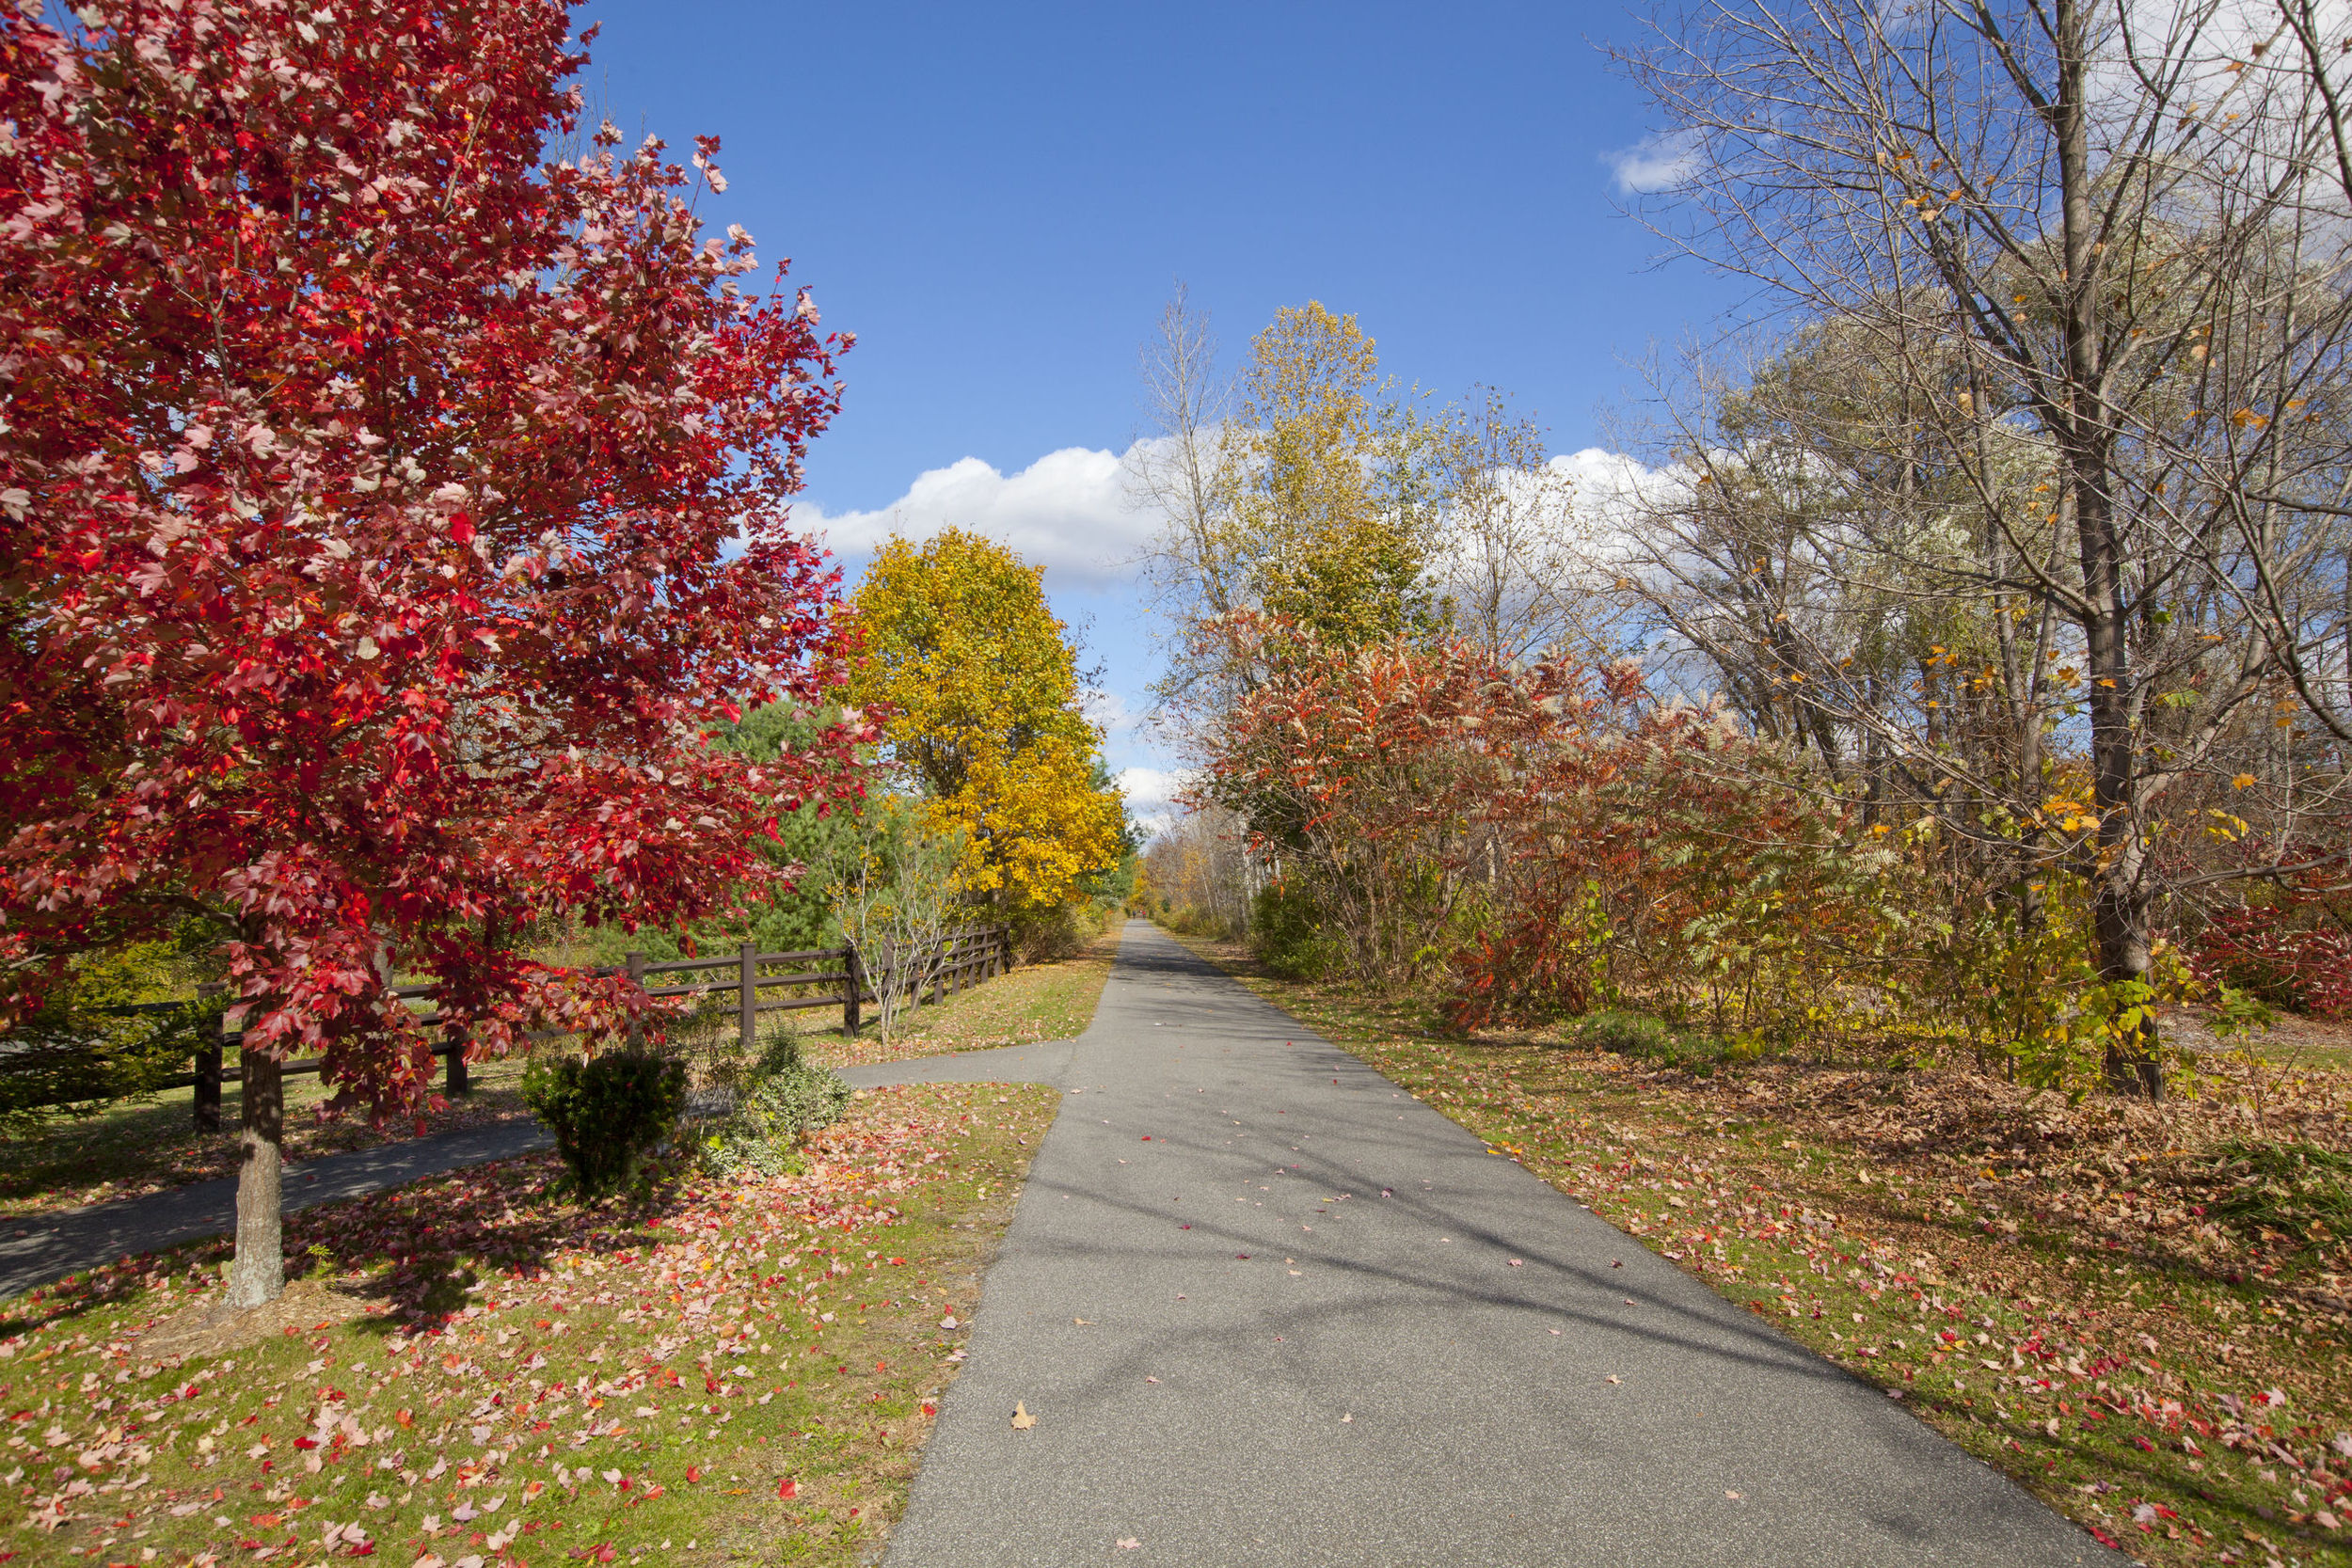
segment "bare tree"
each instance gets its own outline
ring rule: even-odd
[[[1237,936],[1246,928],[1252,888],[1248,851],[1248,827],[1234,812],[1210,803],[1185,812],[1156,833],[1143,857],[1148,884],[1165,906],[1169,919],[1181,928],[1199,927],[1222,936]]]
[[[1435,530],[1435,567],[1459,633],[1501,662],[1521,659],[1556,645],[1596,650],[1610,640],[1609,598],[1592,578],[1591,558],[1570,476],[1549,461],[1544,432],[1532,419],[1517,414],[1502,392],[1476,388],[1467,404],[1446,411],[1433,422],[1440,515]]]
[[[1163,523],[1143,555],[1144,578],[1154,610],[1176,627],[1225,617],[1244,602],[1248,566],[1232,535],[1236,457],[1232,424],[1235,401],[1235,383],[1218,365],[1217,345],[1207,314],[1193,308],[1181,281],[1138,357],[1151,432],[1131,447],[1127,462],[1131,504],[1157,513]],[[1172,647],[1170,685],[1180,686],[1199,676]]]
[[[916,803],[901,797],[870,797],[836,872],[832,892],[844,934],[860,954],[860,967],[873,987],[880,1010],[880,1037],[887,1044],[902,1015],[915,1005],[923,989],[937,979],[946,963],[946,937],[958,906],[957,874],[965,853],[961,832],[938,833],[926,827]]]
[[[2168,823],[2242,784],[2250,737],[2312,721],[2344,737],[2313,673],[2344,647],[2344,358],[2352,320],[2344,283],[2352,223],[2318,73],[2247,70],[2265,32],[2218,0],[1923,0],[1882,8],[1816,0],[1730,0],[1656,20],[1652,43],[1616,55],[1668,117],[1690,163],[1652,218],[1679,246],[1763,285],[1769,325],[1836,333],[1838,356],[1869,368],[1899,425],[1812,414],[1793,421],[1776,483],[1757,483],[1756,444],[1687,444],[1681,456],[1717,488],[1713,587],[1686,576],[1683,589],[1739,606],[1750,634],[1712,649],[1757,684],[1802,693],[1784,705],[1836,773],[1841,741],[1864,736],[1931,799],[1958,791],[2002,803],[2026,853],[2089,879],[2101,974],[2123,988],[2148,979],[2158,895],[2184,880],[2278,872],[2280,865],[2169,866],[2158,849]],[[1916,671],[1893,689],[1889,657],[1862,655],[1872,601],[1923,627],[1943,616],[1955,634],[1901,650]],[[2159,1095],[2152,1018],[2109,1052],[2110,1080]],[[2040,748],[2079,737],[2089,774],[2088,802],[2053,798]],[[1979,710],[2001,710],[1999,744],[1968,744],[1947,704],[1961,687]],[[2343,771],[2331,755],[2296,778],[2305,803],[2331,810]],[[1782,550],[1756,549],[1759,519],[1784,526]],[[1801,560],[1804,580],[1769,580]]]

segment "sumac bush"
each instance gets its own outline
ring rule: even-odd
[[[2271,906],[2250,904],[2217,911],[2210,917],[2196,947],[2196,963],[2200,973],[2281,1008],[2332,1017],[2352,1013],[2352,934],[2332,927],[2317,927],[2298,918],[2300,911]]]

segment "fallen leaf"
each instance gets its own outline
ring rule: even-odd
[[[779,1481],[775,1495],[782,1500],[791,1500],[797,1497],[797,1481],[793,1479],[788,1478]]]
[[[1015,1413],[1011,1418],[1011,1425],[1014,1430],[1026,1430],[1036,1425],[1036,1418],[1027,1413],[1023,1402],[1017,1402]]]
[[[1741,1498],[1741,1494],[1736,1491],[1726,1490],[1725,1494],[1726,1499],[1739,1500]]]
[[[1606,1382],[1613,1385],[1616,1385],[1621,1383],[1621,1379],[1614,1375],[1611,1375],[1606,1378]]]
[[[1117,1545],[1120,1549],[1136,1549],[1140,1544],[1138,1538],[1129,1537],[1118,1539]]]

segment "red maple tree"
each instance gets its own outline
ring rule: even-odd
[[[808,298],[747,289],[749,236],[705,237],[693,202],[725,188],[704,139],[687,169],[603,128],[564,162],[548,146],[573,134],[584,45],[558,0],[410,0],[333,8],[265,0],[96,0],[63,32],[34,4],[0,10],[0,703],[9,744],[0,763],[0,1020],[36,1000],[71,952],[204,918],[218,927],[248,1052],[248,1122],[286,1056],[318,1052],[343,1101],[405,1115],[428,1092],[429,1043],[381,976],[423,972],[481,1054],[546,1026],[609,1034],[644,1003],[628,984],[525,958],[515,935],[554,916],[674,926],[719,911],[792,874],[755,851],[779,811],[855,792],[855,724],[762,768],[704,742],[711,724],[759,703],[822,704],[844,675],[835,573],[785,524],[806,443],[838,407],[832,354]],[[235,1299],[263,1300],[278,1289],[275,1127],[248,1128]]]

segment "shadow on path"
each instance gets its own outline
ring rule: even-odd
[[[0,1297],[12,1296],[77,1271],[234,1230],[235,1177],[190,1184],[171,1191],[0,1224]],[[438,1173],[512,1157],[550,1146],[548,1134],[535,1121],[519,1120],[399,1141],[365,1149],[330,1154],[285,1167],[281,1211],[289,1214],[316,1205],[371,1194]]]
[[[986,1283],[962,1375],[948,1393],[887,1561],[894,1568],[996,1568],[1088,1560],[1136,1540],[1137,1559],[1196,1564],[1963,1564],[2013,1568],[2122,1560],[1871,1388],[1718,1295],[1149,927],[1131,923],[1093,1026],[1078,1041],[861,1069],[852,1082],[1028,1081],[1057,1084],[1066,1096]],[[1039,1418],[1032,1431],[1009,1427],[1016,1400]]]

